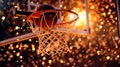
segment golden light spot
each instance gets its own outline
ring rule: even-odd
[[[11,55],[9,55],[10,58],[14,58],[13,57],[12,53]]]
[[[120,55],[117,55],[115,58],[115,60],[118,60],[120,57]]]
[[[42,61],[42,65],[45,65],[45,63],[46,62]]]
[[[17,39],[17,41],[20,41],[20,39]]]
[[[35,51],[35,46],[36,45],[32,44],[32,51]]]
[[[69,59],[70,62],[73,62],[74,60],[71,56]]]
[[[109,5],[106,5],[105,8],[108,9],[109,7]]]
[[[101,11],[104,11],[104,8],[101,8]]]
[[[15,29],[16,30],[20,29],[20,27],[16,26]]]
[[[102,25],[105,23],[103,22],[99,23]]]
[[[10,44],[10,46],[13,46],[13,44]]]
[[[51,64],[52,64],[52,60],[48,60],[48,63]]]
[[[112,14],[110,13],[112,12],[108,12],[108,15]]]
[[[82,12],[77,12],[79,16],[80,19],[77,20],[74,26],[77,27],[82,26],[86,24],[86,12],[84,11],[80,11]]]
[[[61,58],[60,63],[64,63],[64,62]]]
[[[93,5],[89,8],[94,9],[96,7]]]
[[[24,65],[19,66],[22,67],[24,67]]]
[[[23,47],[27,48],[30,47],[26,44],[24,44]]]
[[[5,16],[2,16],[2,20],[5,20]]]
[[[16,35],[19,35],[19,32],[16,32]]]
[[[98,49],[97,54],[100,55],[100,51]]]
[[[20,52],[18,52],[17,51],[16,56],[20,56]]]
[[[111,20],[113,17],[113,15],[110,15]]]
[[[44,60],[46,60],[46,57],[41,58]]]
[[[120,55],[117,55],[117,59],[118,57],[119,59]]]
[[[73,48],[73,46],[70,46],[71,51]]]
[[[46,66],[49,67],[51,66]]]
[[[22,56],[18,57],[21,59],[24,57]]]
[[[106,16],[106,13],[105,12],[101,15]]]
[[[74,67],[76,66],[71,66]]]
[[[10,52],[8,51],[6,51],[6,54],[10,54]]]
[[[19,48],[19,45],[17,43],[16,48]]]
[[[110,56],[107,56],[106,59],[109,60],[110,60]]]
[[[29,41],[32,41],[32,39],[29,39]]]
[[[100,24],[99,29],[102,29],[102,25],[101,26]]]
[[[25,22],[25,19],[21,20],[24,22]]]
[[[17,51],[13,50],[13,54],[14,53]]]

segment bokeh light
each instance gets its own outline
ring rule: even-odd
[[[120,39],[117,34],[117,17],[115,0],[88,0],[89,6],[89,19],[90,23],[91,33],[86,35],[87,34],[72,35],[72,33],[68,42],[68,45],[71,51],[70,53],[65,53],[67,54],[57,56],[49,55],[40,55],[37,53],[38,45],[39,47],[38,38],[32,38],[27,40],[14,43],[3,46],[0,46],[0,66],[3,67],[57,67],[99,67],[119,67],[120,65]],[[13,7],[14,7],[18,10],[22,11],[26,11],[27,9],[27,4],[26,6],[27,0],[20,1],[18,0],[16,2],[13,0],[3,0],[5,1],[0,1],[0,41],[13,37],[14,37],[31,32],[31,31],[25,19],[26,18],[21,15],[20,15],[16,17],[13,13]],[[68,2],[69,0],[60,0],[62,1],[60,6],[64,9],[70,9],[77,12],[84,21],[84,5],[82,0],[71,0]],[[52,0],[51,1],[45,0],[35,0],[38,2],[34,2],[33,0],[30,1],[34,3],[45,4],[50,4],[54,6],[58,6],[58,1]],[[76,24],[76,25],[77,26],[79,23]],[[81,25],[80,25],[81,27],[83,26]]]

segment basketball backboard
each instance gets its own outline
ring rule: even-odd
[[[25,3],[25,4],[19,4],[21,3],[19,2],[15,2],[15,7],[13,8],[15,8],[13,12],[13,14],[17,15],[18,16],[21,15],[28,15],[34,12],[35,8],[39,5],[43,4],[47,4],[51,5],[57,9],[68,9],[75,12],[79,15],[79,19],[76,21],[74,23],[69,29],[62,29],[61,31],[67,31],[69,30],[69,33],[82,34],[80,33],[86,34],[90,33],[89,18],[88,4],[88,0],[74,0],[78,2],[70,2],[70,0],[54,0],[56,1],[52,0],[43,0],[45,1],[41,0],[37,1],[38,0],[26,0]],[[19,36],[4,40],[5,41],[0,41],[0,45],[4,45],[20,41],[28,39],[34,37],[36,37],[34,33],[30,32],[32,33],[29,33]],[[71,19],[72,19],[73,16],[72,15],[68,15],[70,20]],[[26,2],[27,4],[26,6]],[[16,14],[20,14],[18,15]]]

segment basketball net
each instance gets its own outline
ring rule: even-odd
[[[73,19],[74,20],[68,22],[64,22],[64,20],[60,18],[61,21],[59,22],[63,22],[65,23],[60,23],[58,22],[54,25],[49,26],[47,30],[43,29],[45,28],[41,26],[39,28],[37,24],[36,26],[36,20],[35,22],[36,18],[41,17],[39,16],[41,15],[40,13],[42,12],[43,15],[41,16],[45,16],[44,14],[47,12],[56,12],[56,15],[55,16],[52,20],[52,25],[55,21],[55,19],[54,19],[55,17],[59,18],[59,12],[70,12],[66,10],[56,10],[58,11],[54,10],[44,10],[46,11],[37,12],[34,13],[27,17],[28,23],[32,31],[32,32],[36,34],[39,40],[39,46],[37,52],[38,54],[42,55],[42,56],[47,54],[48,55],[60,55],[64,54],[68,52],[71,52],[69,48],[68,42],[69,40],[69,33],[67,32],[63,32],[58,30],[54,30],[59,28],[62,27],[60,28],[66,27],[67,29],[67,26],[71,26],[68,24],[70,24],[74,21],[78,19],[77,18]],[[45,21],[48,20],[44,17],[40,18],[38,19],[40,19],[39,22],[41,25],[42,23],[42,22],[46,23],[46,24],[48,23],[43,21],[44,19]],[[32,18],[33,20],[30,19]],[[71,11],[70,13],[72,13]]]

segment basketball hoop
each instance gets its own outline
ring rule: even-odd
[[[59,54],[59,55],[63,53],[63,54],[67,52],[70,52],[70,50],[67,42],[69,41],[69,34],[68,32],[69,30],[65,32],[62,32],[62,29],[65,28],[69,28],[71,25],[72,24],[78,19],[78,14],[72,11],[68,10],[58,9],[60,10],[56,9],[58,10],[43,10],[35,12],[28,16],[27,19],[29,25],[33,33],[35,33],[39,40],[38,54],[45,55],[45,54],[50,55],[50,54],[53,55]],[[67,14],[72,14],[73,16],[72,18],[67,16],[69,15]],[[51,16],[52,14],[52,19],[51,17],[48,21],[49,14]],[[51,13],[55,13],[54,15]],[[49,21],[50,19],[50,23]],[[63,15],[60,15],[61,14]]]
[[[55,24],[53,23],[56,22],[55,19],[56,17],[58,19],[57,23],[54,25],[51,25],[53,26],[48,28],[50,28],[57,27],[62,25],[62,26],[66,24],[70,24],[77,20],[79,18],[77,13],[74,12],[69,10],[65,10],[61,9],[63,10],[59,9],[60,10],[55,9],[57,10],[43,10],[35,12],[28,16],[27,19],[29,23],[30,24],[34,25],[32,24],[36,25],[37,20],[36,22],[37,19],[39,23],[40,21],[41,25],[42,25],[42,21],[43,22],[42,20],[47,21],[45,20],[47,19],[43,16],[45,16],[45,13],[51,13],[55,12],[56,14],[52,19],[52,24]],[[70,18],[68,22],[68,17],[64,15],[60,16],[60,13],[63,13],[67,15],[69,14],[73,14],[73,16],[71,20],[70,21]],[[67,17],[67,19],[63,19],[66,17]],[[46,23],[48,22],[45,22],[48,26],[50,26]],[[41,27],[40,25],[40,27],[43,29],[42,26]],[[41,15],[41,19],[40,17]],[[32,25],[30,25],[30,26],[31,26]]]

